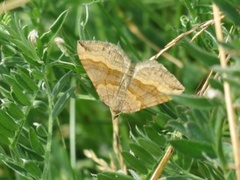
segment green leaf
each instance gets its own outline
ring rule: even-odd
[[[3,77],[6,83],[8,83],[8,84],[11,88],[14,84],[15,87],[16,85],[18,89],[22,91],[23,91],[23,89],[20,85],[16,80],[16,78],[15,80],[12,76],[5,74],[4,73]]]
[[[16,61],[18,65],[24,65],[25,63],[24,59],[21,57],[14,56],[12,57],[11,55],[10,57],[6,57],[2,59],[2,63],[7,67],[17,66],[16,65]]]
[[[219,90],[222,92],[223,92],[223,86],[222,82],[216,79],[211,78],[209,79],[209,83],[211,87],[211,88]]]
[[[195,141],[185,140],[173,140],[169,141],[174,148],[178,151],[189,157],[203,159],[205,154],[210,157],[212,158],[216,158],[216,154],[215,154],[213,149],[211,145],[211,144],[204,142]]]
[[[185,86],[186,84],[186,92],[187,94],[189,90],[194,90],[199,86],[199,82],[203,81],[202,80],[206,75],[205,69],[199,67],[198,62],[194,62],[196,61],[190,63],[184,64],[184,66],[182,70],[182,81]]]
[[[68,13],[68,10],[64,10],[66,11],[62,12],[52,25],[50,26],[50,30],[55,34],[57,34],[59,30],[62,26],[65,21],[66,18]]]
[[[187,43],[184,43],[184,47],[188,49],[188,51],[193,58],[196,58],[200,61],[199,62],[208,67],[218,64],[219,64],[219,60],[217,56],[215,54],[207,52],[194,44],[187,41],[184,41]]]
[[[185,6],[190,14],[189,14],[191,18],[198,16],[197,15],[196,6],[197,2],[186,0],[182,0],[182,2]]]
[[[37,52],[39,56],[39,57],[43,57],[44,53],[46,53],[46,51],[44,51],[44,46],[40,38],[37,37],[36,40],[36,48],[37,46],[36,50],[37,48]]]
[[[32,105],[33,107],[33,108],[37,109],[42,112],[48,112],[48,106],[44,101],[36,100],[35,100]]]
[[[39,168],[36,162],[31,161],[28,161],[24,162],[23,166],[28,172],[29,173],[34,177],[37,179],[40,179],[40,177],[42,173],[42,172]]]
[[[144,148],[138,145],[134,144],[129,144],[129,147],[131,150],[135,155],[136,156],[144,162],[145,162],[147,167],[152,168],[153,165],[156,161],[151,154],[144,149]]]
[[[4,136],[6,135],[1,134],[5,132],[1,132],[0,135],[0,140],[2,144],[5,144],[9,146],[11,145],[10,139],[9,141],[8,137]],[[1,128],[1,124],[0,127]],[[0,130],[1,130],[2,129],[0,129]]]
[[[59,61],[55,61],[51,63],[51,67],[52,66],[65,69],[69,70],[73,70],[74,72],[78,71],[76,72],[80,73],[85,71],[81,70],[83,71],[77,70],[81,68],[77,68],[76,64],[68,62],[66,62],[58,60]]]
[[[106,172],[98,174],[98,180],[134,180],[133,178],[124,174],[117,173],[111,172]]]
[[[215,165],[214,164],[210,164],[208,161],[208,163],[204,163],[200,161],[199,160],[198,165],[199,171],[205,176],[203,177],[208,177],[210,179],[215,179],[213,180],[217,179],[221,180],[230,179],[236,179],[234,178],[224,177],[222,173],[221,169],[217,168],[214,168]]]
[[[0,146],[0,155],[1,159],[3,159],[7,157],[7,155],[4,149]]]
[[[9,129],[5,127],[0,123],[0,131],[2,135],[8,138],[13,138],[15,134],[15,131]]]
[[[239,14],[236,9],[237,9],[237,7],[233,7],[228,1],[224,0],[213,0],[213,1],[219,8],[220,9],[230,18],[231,21],[232,19],[233,23],[234,23],[238,26],[240,26],[240,21],[239,17],[240,18]]]
[[[30,148],[29,147],[29,146],[24,145],[21,143],[19,143],[19,147],[21,147],[22,151],[31,159],[33,159],[42,163],[44,160],[43,156],[40,155],[34,151]],[[21,137],[22,139],[24,138],[22,137]],[[28,140],[27,137],[26,139]]]
[[[193,121],[199,125],[197,126],[203,127],[201,128],[206,128],[205,125],[207,125],[209,122],[209,111],[203,111],[200,109],[194,109],[188,113],[188,117],[190,121],[190,122],[194,122]]]
[[[37,135],[34,129],[32,128],[30,128],[28,134],[28,135],[32,149],[40,155],[44,155],[45,152],[43,147],[40,141],[39,140]]]
[[[156,121],[159,127],[164,128],[169,119],[171,119],[173,118],[166,113],[164,113],[160,111],[160,113],[159,111],[156,117]]]
[[[16,172],[25,177],[28,177],[28,172],[23,168],[17,164],[12,162],[4,162],[5,164]]]
[[[180,132],[185,135],[186,135],[186,131],[187,131],[183,123],[175,120],[172,120],[168,122],[167,126],[169,126],[173,129]]]
[[[11,102],[4,103],[4,106],[7,107],[7,111],[9,115],[10,115],[14,118],[18,120],[22,119],[23,117],[24,119],[24,115],[22,111],[15,103]]]
[[[51,31],[50,30],[46,32],[40,37],[40,40],[43,42],[41,43],[46,43],[50,42],[51,38],[52,40],[53,35]]]
[[[197,97],[197,96],[182,94],[184,95],[176,96],[178,95],[173,95],[173,99],[176,101],[180,104],[190,107],[194,109],[209,109],[215,107],[213,106],[217,106],[220,105],[213,100],[210,101],[210,100],[204,97]]]
[[[41,73],[41,71],[37,69],[33,69],[32,73],[31,71],[31,75],[32,75],[34,79],[39,80],[40,80],[44,79],[44,75],[42,71]]]
[[[58,99],[53,108],[53,111],[52,116],[54,120],[62,111],[65,106],[65,105],[71,97],[74,92],[75,88],[76,87],[71,87],[65,92],[64,93],[59,99]]]
[[[181,120],[183,122],[187,122],[188,120],[188,118],[186,114],[188,114],[185,112],[189,109],[188,108],[187,106],[178,106],[177,110],[177,114],[178,118],[175,120],[179,120],[177,121]]]
[[[162,152],[160,148],[157,144],[152,141],[147,139],[139,138],[138,141],[141,146],[145,148],[145,150],[149,152],[152,156],[160,157],[162,154]]]
[[[139,172],[143,174],[147,174],[148,172],[147,168],[144,163],[145,162],[141,161],[135,157],[131,154],[127,152],[122,152],[122,156],[123,156],[125,162],[133,169],[134,169]]]
[[[30,106],[31,104],[32,103],[28,100],[27,96],[22,92],[23,91],[19,88],[20,87],[14,84],[12,87],[13,92],[16,97],[18,101],[19,102],[23,105],[26,106]]]
[[[210,128],[208,132],[210,133],[206,133],[207,128],[205,127],[204,131],[203,128],[204,127],[199,126],[194,122],[190,122],[187,124],[187,128],[189,133],[189,138],[190,136],[192,141],[193,140],[201,142],[207,142],[205,143],[209,142],[210,144],[211,140],[209,137],[211,135],[211,131]]]
[[[28,75],[22,70],[21,69],[19,73],[22,78],[29,88],[33,91],[38,91],[39,89],[37,85],[32,79],[29,75]]]
[[[42,62],[40,61],[33,60],[36,59],[30,56],[30,55],[26,53],[27,52],[23,50],[24,53],[22,54],[24,58],[31,66],[36,67],[40,67],[42,64]]]
[[[236,77],[226,77],[224,78],[223,79],[223,80],[228,82],[233,86],[234,86],[239,89],[240,88],[240,84],[239,77],[234,78]]]
[[[151,127],[148,126],[144,127],[145,132],[150,139],[154,142],[162,147],[164,147],[166,142],[165,137],[160,134],[154,129]]]
[[[228,42],[218,42],[218,44],[224,48],[227,53],[229,52],[232,56],[233,55],[239,54],[238,50],[239,44],[238,40],[236,43],[234,40],[230,43]]]
[[[41,124],[37,124],[36,127],[36,131],[39,136],[43,137],[47,137],[48,134],[46,128]]]
[[[11,76],[12,75],[13,75],[17,81],[20,86],[25,90],[32,91],[31,87],[30,89],[29,87],[25,82],[21,76],[16,72],[12,72]]]
[[[43,34],[40,38],[40,41],[41,39],[43,43],[48,43],[53,38],[57,35],[58,31],[60,30],[63,25],[68,13],[68,10],[64,10],[66,11],[62,12],[52,25],[50,27],[50,31],[47,32]]]
[[[223,74],[224,73],[233,75],[240,76],[240,67],[238,66],[233,66],[222,68],[221,66],[217,65],[216,65],[212,67],[212,70],[219,73]]]
[[[171,175],[169,176],[165,176],[164,179],[167,180],[193,180],[193,178],[194,177],[185,175],[181,175],[173,176],[175,175]],[[202,180],[200,177],[199,180]],[[195,180],[197,180],[196,178]]]
[[[14,120],[7,114],[4,110],[0,109],[0,123],[6,128],[10,130],[14,130],[13,131],[17,130],[18,127]]]
[[[57,96],[60,91],[64,88],[67,83],[69,83],[69,80],[72,74],[72,71],[70,71],[67,73],[57,82],[52,91],[52,96],[55,97]]]
[[[10,100],[12,99],[11,92],[10,94],[9,90],[7,90],[4,88],[0,86],[0,94],[6,98]]]

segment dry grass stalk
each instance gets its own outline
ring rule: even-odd
[[[231,141],[233,148],[233,155],[235,164],[236,172],[236,180],[240,180],[240,149],[238,135],[237,126],[233,104],[231,94],[231,88],[229,83],[225,81],[223,83],[224,91],[226,106],[228,120],[230,133],[231,137]],[[214,4],[213,5],[213,12],[215,24],[216,36],[218,41],[221,42],[223,41],[223,37],[221,25],[220,11],[218,7]],[[223,47],[219,45],[218,46],[220,63],[222,68],[226,68],[227,66],[226,53]],[[223,74],[224,77],[228,76],[226,75],[228,74]]]

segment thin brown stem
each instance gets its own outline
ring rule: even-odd
[[[158,59],[158,57],[162,55],[165,52],[172,47],[184,37],[192,33],[198,29],[199,28],[201,28],[200,33],[197,33],[197,35],[195,35],[193,39],[194,39],[202,32],[204,31],[202,29],[206,30],[207,27],[213,24],[214,24],[214,20],[212,19],[207,21],[206,21],[197,25],[190,30],[181,34],[175,38],[165,46],[165,48],[159,51],[156,55],[152,56],[149,60],[153,60]],[[220,18],[224,18],[224,16],[220,16]]]
[[[126,21],[126,23],[130,31],[134,34],[140,39],[153,49],[158,52],[162,50],[155,44],[142,34],[142,33],[134,23],[130,21]],[[166,58],[168,60],[173,63],[180,68],[184,67],[183,66],[183,63],[178,59],[174,57],[166,52],[161,55]]]
[[[153,176],[149,179],[152,180],[157,180],[161,175],[164,168],[171,157],[174,151],[174,149],[171,145],[169,146],[168,147],[163,157],[157,167],[152,175]]]
[[[126,167],[124,163],[123,158],[121,153],[122,149],[121,142],[119,136],[119,125],[118,127],[119,119],[119,114],[114,113],[116,112],[111,111],[112,118],[113,134],[113,149],[116,156],[118,160],[120,167],[123,172],[127,173]]]
[[[236,179],[239,180],[240,180],[240,150],[237,130],[237,126],[235,116],[232,99],[231,94],[231,88],[228,82],[224,81],[223,85],[226,105],[227,114],[229,126],[231,138],[231,142],[233,147],[233,155],[235,164],[236,172]],[[218,41],[221,42],[223,41],[223,36],[221,26],[220,10],[219,9],[215,4],[212,5],[213,9],[213,12],[215,24],[216,36]],[[226,54],[226,53],[223,47],[219,45],[218,47],[219,51],[219,56],[222,69],[227,67]],[[223,74],[223,77],[226,77],[227,75],[228,74]]]

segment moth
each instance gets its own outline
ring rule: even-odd
[[[120,47],[111,43],[98,41],[78,41],[77,47],[77,51],[82,64],[86,72],[93,84],[100,98],[105,104],[109,106],[112,111],[116,113],[131,113],[166,102],[170,100],[169,94],[181,94],[184,90],[184,86],[178,81],[176,77],[172,74],[161,64],[154,60],[148,60],[132,64],[128,57]]]

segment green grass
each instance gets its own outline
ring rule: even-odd
[[[230,92],[233,103],[233,111],[235,118],[239,124],[239,56],[239,14],[237,10],[239,3],[234,1],[213,0],[226,16],[222,21],[222,26],[224,42],[218,42],[216,38],[215,25],[211,24],[203,31],[199,28],[180,39],[175,38],[181,34],[188,32],[194,27],[213,18],[212,1],[205,0],[201,1],[175,0],[162,1],[144,0],[79,1],[69,0],[64,0],[57,2],[40,0],[27,3],[0,15],[0,45],[1,49],[0,78],[0,179],[92,179],[96,177],[101,180],[114,179],[150,179],[165,151],[170,144],[176,149],[162,172],[162,177],[169,179],[237,179],[233,161],[240,157],[233,155],[234,141],[231,141],[232,128],[228,127],[231,122],[227,114],[223,82],[228,82],[232,88]],[[112,132],[111,115],[108,107],[100,101],[95,90],[81,65],[77,52],[76,47],[78,39],[107,41],[121,46],[133,62],[149,59],[174,39],[178,42],[166,52],[177,60],[175,64],[164,55],[158,58],[158,62],[163,64],[185,87],[184,95],[174,97],[173,101],[131,114],[121,114],[119,127],[123,150],[122,154],[128,169],[128,175],[118,174],[119,167],[114,168],[110,166],[112,156],[117,165],[112,146]],[[229,55],[228,68],[222,68],[219,59],[219,43]],[[102,170],[98,169],[98,164],[84,154],[84,150],[90,150],[109,164],[100,164]],[[198,94],[211,70],[214,70],[209,80],[210,88],[204,95]],[[72,141],[71,133],[76,136],[76,142]],[[200,32],[194,40],[190,41],[197,32]],[[177,132],[181,132],[181,137],[177,136]],[[34,29],[38,36],[34,37]],[[33,36],[29,39],[30,31]],[[212,99],[209,93],[214,94]]]

